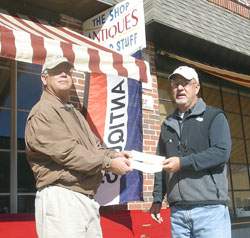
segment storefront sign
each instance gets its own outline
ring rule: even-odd
[[[138,50],[146,47],[145,32],[145,24],[144,17],[143,0],[126,0],[128,1],[123,1],[115,6],[91,18],[84,22],[83,27],[83,34],[87,36],[95,41],[120,53],[125,53],[130,55],[134,53]]]

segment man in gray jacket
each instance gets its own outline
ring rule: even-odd
[[[154,200],[150,210],[151,216],[154,220],[160,223],[163,221],[160,215],[161,204],[166,193],[171,211],[171,230],[172,238],[196,237],[209,238],[231,238],[231,229],[230,218],[228,208],[228,190],[227,171],[226,164],[229,160],[231,148],[231,140],[229,126],[225,115],[222,110],[206,105],[202,99],[197,97],[200,87],[198,75],[194,69],[186,66],[181,66],[174,71],[169,77],[171,82],[173,97],[177,105],[177,109],[170,115],[166,119],[162,125],[157,151],[158,154],[167,158],[163,163],[163,171],[155,174],[155,180],[153,196]]]
[[[73,64],[63,57],[57,57],[47,60],[42,69],[41,78],[44,88],[40,101],[33,107],[27,119],[25,134],[26,150],[28,161],[33,171],[36,181],[36,186],[38,190],[36,194],[35,207],[36,225],[37,233],[39,238],[91,238],[103,237],[100,225],[99,205],[93,198],[102,180],[105,171],[110,171],[116,174],[121,175],[131,172],[130,163],[128,159],[132,154],[127,151],[117,152],[102,147],[98,138],[94,135],[85,119],[81,114],[69,101],[70,90],[73,84],[72,73]]]

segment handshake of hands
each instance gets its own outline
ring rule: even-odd
[[[112,160],[111,158],[110,166],[109,170],[115,174],[119,175],[123,175],[133,171],[133,168],[129,165],[131,165],[129,158],[131,158],[133,157],[131,151],[120,151],[122,152],[117,152],[114,158]]]
[[[170,172],[176,172],[181,169],[180,168],[180,158],[178,157],[171,157],[166,159],[165,157],[161,156],[153,155],[135,151],[122,151],[116,153],[115,158],[111,159],[111,161],[109,170],[115,174],[119,175],[123,175],[133,171],[133,167],[134,168],[138,170],[141,170],[142,172],[151,173],[159,172],[163,170]]]

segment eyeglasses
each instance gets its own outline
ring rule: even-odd
[[[190,81],[186,80],[187,81],[171,81],[171,86],[172,88],[176,88],[180,85],[185,88],[187,88],[194,84],[196,84],[196,82],[191,82],[191,79]]]
[[[53,70],[48,70],[48,74],[51,76],[61,75],[59,74],[64,73],[69,76],[72,76],[72,70],[57,69],[51,69]]]

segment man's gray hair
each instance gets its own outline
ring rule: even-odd
[[[47,76],[48,76],[48,70],[46,69],[41,73],[44,74]]]

